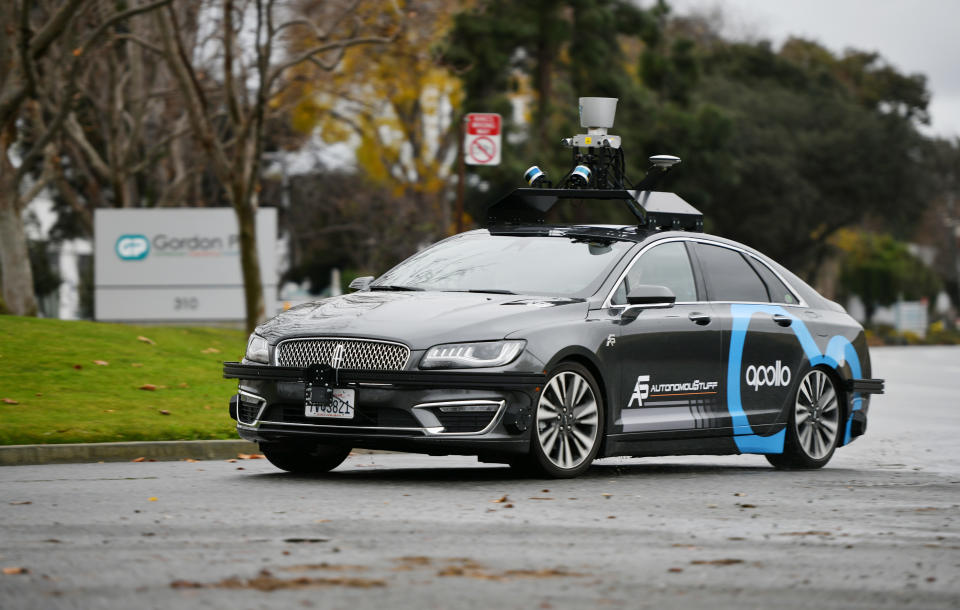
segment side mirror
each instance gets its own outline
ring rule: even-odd
[[[636,285],[631,288],[626,298],[629,305],[672,305],[676,300],[676,296],[668,287],[657,285]]]
[[[372,276],[362,276],[356,278],[350,282],[349,286],[348,286],[350,290],[359,291],[367,289],[375,278]]]

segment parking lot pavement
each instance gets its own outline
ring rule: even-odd
[[[359,454],[325,478],[284,475],[263,460],[52,465],[0,467],[0,568],[0,608],[250,608],[303,607],[332,608],[557,608],[768,607],[955,608],[960,606],[960,453],[957,396],[960,389],[960,350],[946,348],[874,349],[875,376],[887,378],[887,395],[874,399],[868,435],[838,453],[826,470],[810,472],[776,472],[759,456],[602,459],[580,480],[552,481],[515,478],[506,467],[478,464],[473,458]]]

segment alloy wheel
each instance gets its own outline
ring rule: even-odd
[[[839,430],[840,411],[837,393],[832,381],[826,373],[816,369],[809,372],[802,380],[798,389],[795,407],[795,421],[797,437],[801,449],[813,460],[820,460],[827,456],[835,446]]]
[[[537,412],[537,435],[543,453],[552,464],[561,469],[568,470],[575,468],[592,456],[599,437],[599,407],[590,383],[576,371],[561,371],[551,378],[540,397]]]

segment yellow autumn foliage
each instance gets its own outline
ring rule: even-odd
[[[342,142],[357,138],[357,165],[374,181],[399,187],[400,192],[438,193],[445,188],[456,148],[459,110],[464,99],[460,81],[440,63],[437,47],[453,25],[453,16],[473,4],[448,0],[429,0],[415,3],[399,2],[402,19],[394,41],[388,44],[358,46],[347,49],[335,70],[324,71],[307,62],[297,68],[300,86],[291,89],[292,125],[298,131],[318,133],[327,143]],[[356,19],[369,24],[383,19],[383,3],[363,0],[356,9]],[[291,48],[308,47],[311,40],[291,40]]]

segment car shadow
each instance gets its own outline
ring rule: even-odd
[[[357,465],[351,468],[337,469],[327,473],[312,475],[294,474],[281,471],[245,475],[250,478],[273,482],[313,480],[341,484],[379,482],[388,483],[460,484],[469,485],[484,482],[558,481],[545,477],[538,477],[516,471],[505,465],[497,464],[480,464],[469,467],[406,467],[394,468],[377,465],[368,467]],[[761,463],[754,465],[736,465],[689,463],[622,463],[600,463],[594,464],[574,481],[607,480],[612,478],[633,479],[668,477],[690,478],[707,476],[712,477],[736,475],[769,476],[792,479],[797,475],[805,476],[811,471],[780,471]],[[828,468],[821,471],[831,478],[837,475],[847,477],[859,471],[843,468]]]

